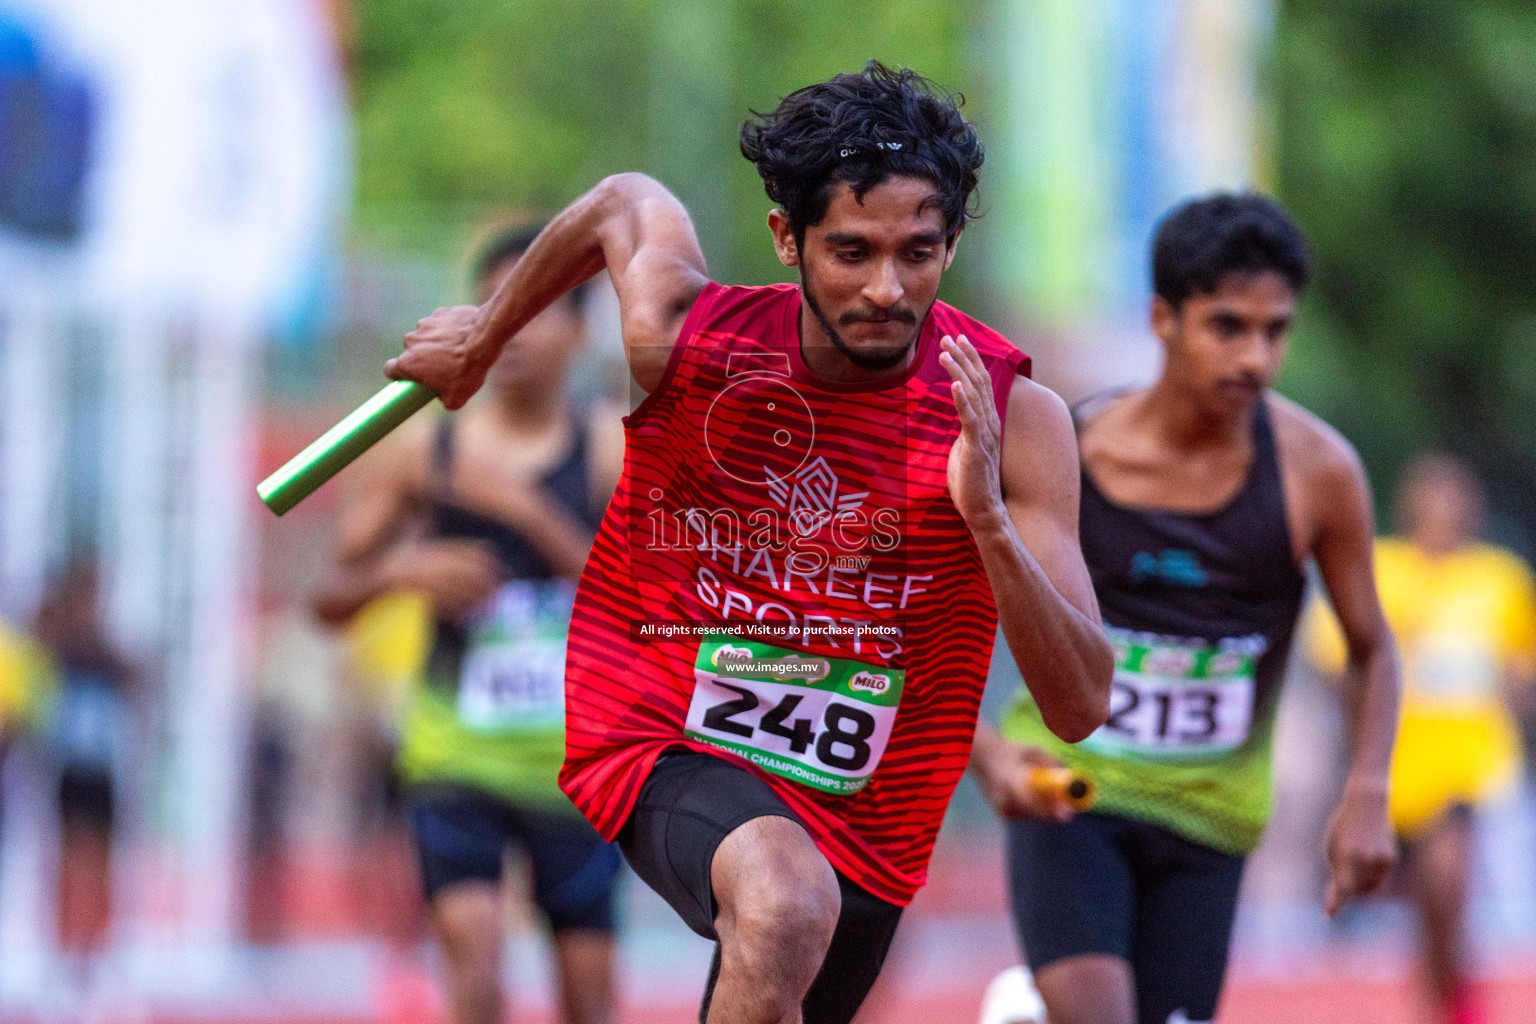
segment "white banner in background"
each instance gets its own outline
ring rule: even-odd
[[[336,48],[317,0],[0,0],[0,10],[22,17],[47,47],[91,78],[100,101],[81,265],[86,293],[232,309],[238,318],[259,322],[299,290],[341,228],[350,170],[345,86]],[[0,268],[16,257],[0,252]]]
[[[268,325],[302,294],[339,237],[350,171],[345,86],[320,0],[0,0],[0,15],[20,20],[48,58],[89,80],[97,104],[83,228],[77,245],[41,244],[0,233],[0,588],[0,611],[24,619],[47,572],[56,566],[71,521],[80,519],[71,492],[100,494],[95,535],[109,585],[112,624],[123,643],[150,669],[159,724],[149,786],[129,786],[150,800],[149,814],[124,815],[129,832],[150,820],[182,891],[173,918],[144,905],[143,886],[118,886],[118,938],[136,945],[135,970],[183,985],[218,984],[218,959],[237,937],[246,698],[251,662],[253,438],[258,388],[256,346]],[[91,434],[85,468],[59,438]],[[99,395],[89,418],[72,419],[71,395]],[[20,923],[31,935],[52,935],[48,919]],[[95,490],[62,485],[83,473],[95,474]],[[34,913],[13,901],[0,915]],[[0,940],[19,931],[0,921]]]

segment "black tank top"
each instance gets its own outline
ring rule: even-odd
[[[1116,660],[1109,720],[1080,744],[1064,744],[1047,728],[1035,702],[1025,694],[1003,721],[1005,737],[1040,746],[1098,782],[1097,812],[1153,823],[1213,849],[1242,856],[1257,844],[1269,815],[1272,737],[1281,679],[1305,585],[1294,559],[1269,409],[1260,401],[1253,414],[1253,463],[1240,490],[1217,511],[1195,514],[1122,506],[1107,499],[1083,466],[1080,514],[1081,544]],[[1073,411],[1079,424],[1102,399],[1096,397]]]
[[[536,601],[562,601],[567,607],[575,586],[557,578],[547,561],[521,533],[503,522],[455,504],[451,484],[455,441],[454,418],[447,415],[440,420],[433,441],[428,481],[430,519],[427,534],[431,537],[481,540],[491,547],[500,562],[502,582],[525,581],[550,584],[528,588]],[[585,430],[578,426],[569,452],[538,479],[543,488],[594,533],[601,519],[601,512],[593,510],[589,477],[588,440]],[[435,621],[433,646],[428,658],[426,678],[430,685],[456,687],[470,639],[465,625],[438,617]]]
[[[1305,588],[1304,574],[1296,564],[1285,507],[1280,468],[1267,401],[1256,402],[1253,421],[1253,460],[1245,483],[1227,503],[1213,512],[1196,514],[1122,506],[1111,501],[1100,491],[1083,462],[1080,516],[1081,543],[1106,627],[1118,631],[1202,640],[1207,644],[1234,644],[1243,639],[1256,656],[1252,721],[1265,724],[1271,718]],[[1073,411],[1080,428],[1088,416],[1114,395],[1089,398]]]

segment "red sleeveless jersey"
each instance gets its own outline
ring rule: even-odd
[[[876,382],[838,383],[820,380],[803,364],[799,345],[800,290],[795,286],[728,287],[710,283],[684,322],[660,384],[627,420],[624,470],[580,580],[567,643],[565,793],[607,839],[620,832],[657,757],[668,749],[707,750],[763,777],[803,822],[832,866],[881,899],[905,906],[921,885],[948,800],[966,765],[994,643],[997,611],[979,554],[947,490],[947,459],[960,428],[938,339],[963,334],[973,343],[989,370],[1000,416],[1015,375],[1029,373],[1029,360],[1002,336],[940,301],[925,319],[909,372]]]

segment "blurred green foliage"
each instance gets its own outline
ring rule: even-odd
[[[714,275],[747,283],[790,279],[773,255],[764,221],[770,206],[755,171],[737,151],[738,128],[750,108],[771,108],[787,89],[861,67],[869,57],[914,67],[948,87],[962,90],[970,4],[904,0],[833,3],[803,0],[355,0],[351,53],[357,117],[357,229],[363,243],[451,260],[473,224],[498,208],[553,211],[612,171],[639,170],[654,174],[680,195],[694,216]]]
[[[1469,457],[1490,483],[1495,509],[1506,517],[1504,538],[1529,544],[1536,535],[1536,185],[1536,7],[1527,0],[1281,0],[1273,71],[1280,105],[1278,161],[1281,195],[1314,242],[1318,272],[1284,382],[1286,390],[1336,425],[1356,443],[1378,483],[1389,481],[1407,455],[1429,446]]]

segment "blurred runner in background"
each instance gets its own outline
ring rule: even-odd
[[[1387,819],[1387,778],[1398,704],[1398,660],[1372,584],[1372,502],[1363,470],[1351,446],[1325,423],[1269,390],[1283,359],[1297,299],[1310,277],[1306,240],[1278,204],[1260,194],[1217,194],[1183,204],[1164,219],[1154,236],[1151,326],[1165,348],[1165,365],[1155,384],[1091,398],[1076,409],[1082,465],[1081,542],[1117,662],[1109,720],[1078,746],[1060,743],[1027,693],[1004,719],[1002,734],[979,728],[973,762],[982,790],[1006,818],[1014,910],[1024,951],[1053,1024],[1196,1024],[1213,1020],[1222,986],[1244,859],[1259,840],[1269,815],[1271,737],[1285,665],[1305,588],[1302,565],[1313,557],[1344,623],[1350,662],[1350,731],[1354,741],[1347,783],[1328,835],[1328,914],[1385,879],[1395,855]],[[1058,764],[1058,759],[1097,781],[1097,809],[1079,815],[1018,785],[1020,764]]]
[[[1392,762],[1389,810],[1403,848],[1405,879],[1423,926],[1429,983],[1447,1024],[1477,1024],[1487,1018],[1468,980],[1464,914],[1472,852],[1472,814],[1478,806],[1514,790],[1524,758],[1513,707],[1527,706],[1536,665],[1536,589],[1529,566],[1509,551],[1476,541],[1483,514],[1482,486],[1464,462],[1442,455],[1428,455],[1409,464],[1400,481],[1394,509],[1398,535],[1377,541],[1378,584],[1383,607],[1403,653],[1404,695],[1398,745]],[[1310,655],[1320,671],[1336,676],[1345,666],[1345,647],[1335,615],[1318,599],[1310,615]]]
[[[100,951],[107,940],[112,908],[112,849],[121,806],[122,774],[132,736],[132,672],[101,628],[98,569],[94,561],[85,557],[71,562],[53,583],[36,616],[35,636],[53,659],[59,685],[51,718],[54,755],[59,772],[58,797],[62,835],[59,884],[59,934],[62,949],[87,958]]]
[[[614,1019],[613,900],[620,855],[586,823],[556,785],[563,754],[565,640],[576,582],[622,464],[623,440],[616,410],[599,408],[583,423],[566,407],[565,382],[569,362],[585,335],[579,294],[574,292],[531,321],[511,339],[489,376],[486,399],[455,415],[419,421],[368,459],[344,511],[336,564],[315,603],[325,621],[343,623],[380,595],[401,590],[424,593],[434,607],[434,635],[423,678],[407,707],[399,762],[434,928],[443,945],[452,1018],[458,1024],[499,1024],[504,1014],[500,969],[505,914],[501,886],[505,848],[518,843],[531,861],[534,900],[552,929],[565,1020],[571,1024],[607,1024]],[[490,243],[477,263],[476,282],[482,301],[494,291],[538,231],[507,231]]]

